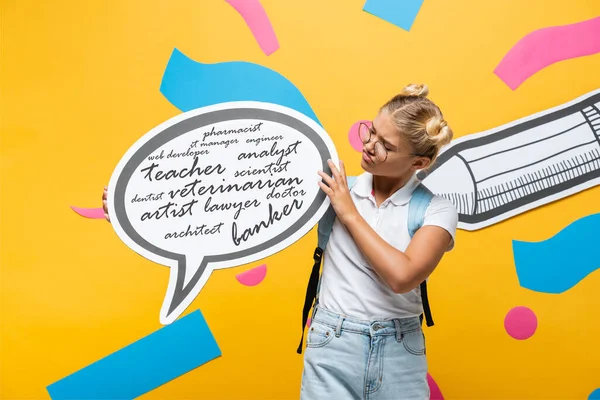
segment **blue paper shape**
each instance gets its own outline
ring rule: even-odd
[[[600,247],[597,242],[600,235],[600,213],[579,219],[566,227],[553,237],[544,241],[531,243],[513,240],[513,252],[517,275],[521,286],[531,290],[547,293],[561,293],[573,287],[592,272],[600,267]]]
[[[200,63],[189,58],[177,49],[174,49],[163,76],[160,91],[170,102],[183,112],[209,105],[232,101],[257,101],[268,102],[288,107],[300,112],[320,123],[312,109],[300,91],[287,79],[280,74],[268,68],[248,62],[226,62],[211,64]]]
[[[410,30],[415,19],[421,7],[423,0],[367,0],[363,8],[363,10],[371,14],[410,32]]]
[[[600,400],[600,387],[592,392],[588,398],[588,400]]]
[[[201,312],[196,311],[180,319],[62,379],[48,386],[47,390],[53,400],[64,399],[132,399],[150,391],[171,380],[221,355],[220,350]]]

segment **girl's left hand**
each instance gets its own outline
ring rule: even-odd
[[[340,159],[340,171],[331,160],[328,160],[328,164],[332,172],[332,178],[320,170],[318,173],[322,180],[318,183],[321,188],[328,196],[335,211],[337,216],[344,225],[357,216],[358,216],[358,211],[351,197],[347,182],[345,168],[343,163]]]

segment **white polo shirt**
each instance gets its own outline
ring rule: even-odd
[[[423,311],[419,287],[405,294],[395,294],[372,268],[368,263],[344,225],[336,218],[324,256],[319,298],[319,304],[329,310],[351,317],[364,320],[382,320],[420,315]],[[351,195],[359,212],[371,227],[387,242],[400,251],[405,251],[411,239],[407,228],[408,205],[413,191],[419,183],[416,175],[403,187],[377,207],[372,190],[373,175],[365,172],[358,177],[351,191]],[[447,251],[453,248],[458,218],[457,211],[451,202],[440,196],[434,196],[426,212],[423,226],[432,225],[441,227],[451,233],[452,241]]]

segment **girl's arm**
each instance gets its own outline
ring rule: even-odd
[[[445,229],[435,226],[424,226],[417,231],[405,252],[396,249],[378,235],[358,212],[351,198],[347,183],[345,169],[343,164],[340,160],[341,173],[331,161],[329,162],[333,177],[330,177],[322,172],[318,173],[326,184],[319,182],[319,186],[329,197],[338,217],[348,230],[356,244],[371,266],[395,293],[405,293],[415,288],[433,272],[452,240],[451,235]]]

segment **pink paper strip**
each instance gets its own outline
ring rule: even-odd
[[[271,23],[261,3],[257,0],[224,0],[228,3],[242,16],[262,50],[266,55],[270,55],[279,48],[279,44]]]
[[[509,50],[493,72],[513,90],[535,73],[552,64],[564,60],[594,54],[600,52],[600,16],[589,20],[568,25],[544,28],[530,33],[524,37],[514,46]]]
[[[253,286],[257,285],[263,281],[266,275],[266,263],[260,266],[236,275],[236,279],[242,284],[246,286]]]
[[[430,390],[430,400],[444,400],[444,398],[441,391],[439,387],[431,375],[428,372],[427,377],[427,378]]]
[[[104,212],[103,208],[81,208],[73,206],[70,206],[76,213],[84,217],[92,219],[101,219],[105,218]]]

